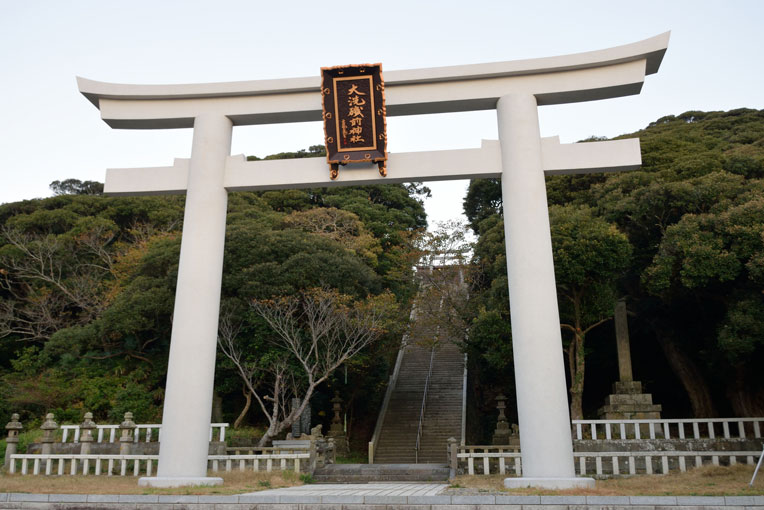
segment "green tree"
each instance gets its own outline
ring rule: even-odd
[[[557,290],[563,330],[570,333],[566,348],[570,377],[571,419],[583,419],[583,398],[585,371],[585,340],[588,333],[611,318],[616,300],[616,282],[628,267],[631,254],[631,247],[626,237],[613,225],[595,216],[589,208],[578,206],[551,206],[550,218]]]
[[[96,181],[82,181],[70,178],[62,181],[57,180],[52,182],[49,186],[55,195],[99,195],[103,194],[104,184]]]

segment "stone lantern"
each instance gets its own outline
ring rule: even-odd
[[[13,413],[10,422],[5,426],[8,431],[8,435],[6,441],[7,445],[5,454],[4,467],[8,469],[10,462],[10,456],[17,453],[17,448],[19,440],[19,433],[23,428],[22,424],[19,420],[19,414]]]
[[[340,396],[338,391],[335,391],[335,396],[331,399],[334,414],[328,435],[334,440],[335,448],[336,453],[343,456],[349,454],[349,447],[347,439],[344,429],[341,416],[341,404],[343,400]]]
[[[52,444],[55,440],[55,435],[58,425],[55,421],[55,417],[53,413],[48,413],[45,420],[40,428],[43,430],[43,436],[41,439],[42,446],[41,447],[41,453],[44,455],[50,455],[52,452]]]
[[[496,428],[493,434],[492,443],[496,445],[504,445],[509,444],[509,440],[510,430],[508,421],[507,421],[505,413],[507,397],[500,393],[495,399],[497,402],[498,418]]]
[[[126,412],[124,415],[124,420],[119,427],[121,431],[120,440],[120,455],[130,455],[132,444],[134,440],[134,432],[136,428],[136,424],[133,420],[133,412]]]
[[[335,394],[331,401],[333,404],[333,408],[334,416],[333,416],[328,436],[338,436],[344,434],[344,430],[340,414],[341,412],[341,404],[343,400],[339,395],[339,391],[335,391]]]
[[[91,443],[94,441],[93,432],[97,427],[95,423],[92,419],[93,415],[90,411],[84,414],[84,419],[80,426],[80,434],[79,441],[81,445],[80,450],[80,455],[86,455],[90,454],[91,448]]]

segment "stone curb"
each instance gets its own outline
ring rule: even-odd
[[[764,510],[764,496],[543,496],[487,495],[386,496],[336,495],[260,495],[256,494],[224,496],[220,495],[112,495],[0,493],[0,508],[25,508],[29,502],[29,508],[47,508],[53,508],[59,504],[84,503],[83,508],[91,508],[91,504],[109,504],[109,508],[132,507],[143,504],[153,507],[173,509],[180,505],[190,508],[256,508],[262,504],[264,508],[274,505],[290,508],[298,505],[306,510],[312,506],[328,508],[328,505],[360,507],[381,506],[391,510],[400,506],[415,505],[424,509],[442,506],[474,509],[499,505],[515,505],[529,508],[566,510],[570,507],[581,508],[588,507],[598,510],[604,507],[635,508],[642,510],[660,510],[667,507],[675,507],[679,510],[701,509],[705,507],[739,509]]]

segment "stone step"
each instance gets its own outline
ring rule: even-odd
[[[386,463],[374,464],[332,464],[316,469],[313,475],[314,480],[319,483],[335,483],[387,481],[447,481],[450,473],[448,466],[443,463],[433,464],[422,463],[416,464]]]

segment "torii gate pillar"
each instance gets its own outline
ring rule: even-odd
[[[498,99],[497,110],[502,166],[502,189],[513,350],[522,459],[523,478],[505,478],[505,486],[513,487],[543,484],[545,488],[580,486],[594,486],[591,478],[575,478],[570,424],[554,270],[553,256],[536,100],[533,95],[507,95]]]
[[[223,483],[221,478],[206,476],[217,342],[209,340],[217,338],[224,252],[227,206],[227,192],[224,186],[225,166],[231,147],[232,123],[226,116],[207,114],[195,118],[184,218],[165,394],[162,427],[163,440],[160,447],[157,477],[143,480],[142,485],[166,486],[183,485],[209,485]]]
[[[639,93],[646,75],[656,73],[667,48],[669,33],[631,44],[587,53],[511,62],[385,72],[387,116],[497,109],[500,142],[484,141],[480,149],[389,154],[387,178],[381,178],[375,165],[344,170],[336,181],[330,179],[326,161],[318,158],[247,162],[243,156],[229,156],[232,126],[322,120],[321,92],[319,77],[261,81],[179,85],[120,85],[78,79],[81,92],[100,109],[102,118],[112,127],[126,129],[195,128],[191,159],[176,159],[172,168],[108,169],[104,192],[114,195],[187,193],[186,205],[157,477],[140,479],[142,485],[171,486],[221,483],[220,478],[206,476],[225,227],[227,192],[240,191],[356,185],[454,179],[502,178],[502,187],[523,477],[504,480],[507,487],[531,486],[553,488],[592,486],[594,480],[575,476],[544,175],[629,170],[642,164],[638,139],[561,145],[556,137],[540,139],[537,106],[604,99]]]

